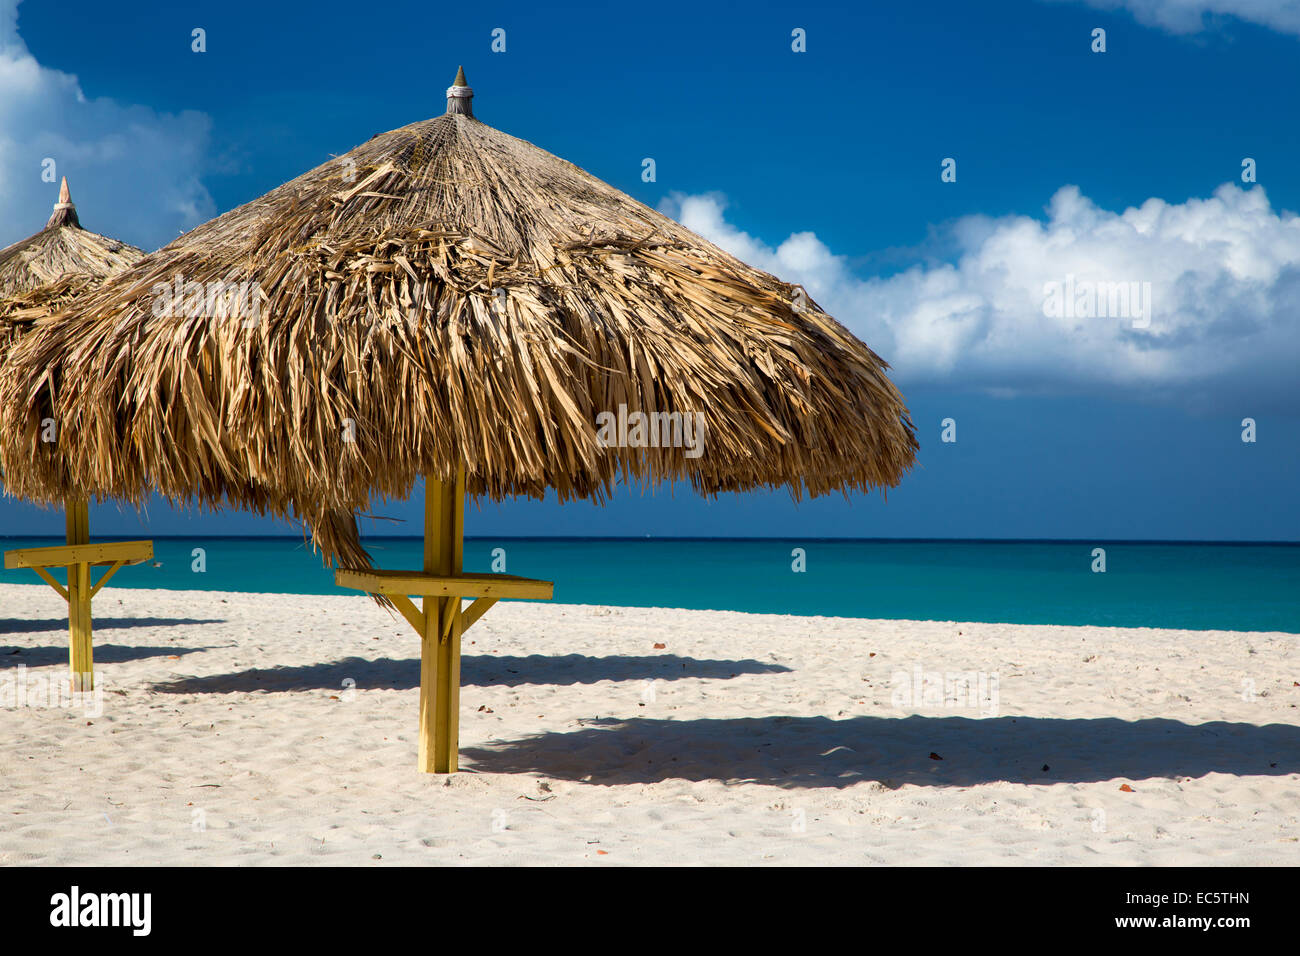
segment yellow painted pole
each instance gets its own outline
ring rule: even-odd
[[[444,598],[426,596],[423,601],[424,627],[422,638],[420,700],[419,771],[430,773],[452,773],[458,769],[459,694],[460,689],[461,601],[459,596]],[[464,474],[462,466],[454,482],[442,482],[426,477],[424,572],[442,575],[458,574],[462,571],[463,557]]]
[[[75,692],[93,690],[93,662],[90,571],[90,563],[83,562],[67,567],[67,582],[70,646],[69,651],[71,688]],[[68,545],[89,544],[88,502],[83,499],[68,500],[65,505],[66,540]]]

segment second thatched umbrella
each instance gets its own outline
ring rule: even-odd
[[[705,494],[785,485],[796,495],[893,486],[913,463],[917,444],[902,398],[884,373],[888,365],[796,288],[755,269],[577,167],[473,118],[470,90],[459,73],[442,116],[384,134],[183,236],[79,303],[66,321],[28,336],[7,366],[0,422],[7,439],[0,453],[38,459],[21,481],[24,494],[55,497],[72,481],[132,502],[158,491],[172,499],[302,516],[329,560],[342,563],[338,581],[391,599],[422,635],[420,769],[455,770],[460,633],[499,597],[550,597],[549,583],[461,572],[463,496],[606,497],[619,477],[645,482],[684,479]],[[359,544],[354,517],[376,497],[405,497],[423,475],[426,489],[425,562],[421,572],[374,571]],[[37,441],[37,422],[51,414],[80,438],[52,453]],[[424,596],[420,612],[407,596]]]
[[[0,359],[7,348],[36,318],[52,309],[71,304],[76,297],[99,286],[105,278],[128,267],[145,256],[142,250],[118,240],[91,232],[82,227],[65,178],[61,182],[59,195],[47,224],[40,232],[0,250]]]
[[[81,225],[64,176],[56,204],[45,229],[0,251],[0,365],[9,347],[40,318],[72,305],[81,297],[101,286],[107,277],[142,259],[145,253],[132,245],[85,230]],[[152,556],[152,543],[143,541],[90,545],[88,500],[70,484],[61,498],[65,506],[66,547],[11,550],[4,554],[5,568],[30,567],[66,600],[69,610],[71,684],[75,691],[93,689],[93,666],[91,597],[124,564],[146,560]],[[25,464],[22,455],[0,460],[7,487],[12,491]],[[57,423],[50,417],[41,423],[40,438],[46,444],[58,441]],[[47,569],[60,566],[67,567],[67,588],[57,582]],[[110,569],[92,586],[90,575],[92,565],[107,565]]]

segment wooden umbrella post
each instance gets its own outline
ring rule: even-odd
[[[143,250],[82,229],[65,176],[50,218],[42,231],[8,249],[0,273],[0,285],[8,290],[0,299],[0,342],[7,346],[50,316],[59,313],[102,284],[108,277],[127,268],[145,256]],[[68,609],[70,682],[73,693],[94,689],[91,601],[97,592],[120,567],[152,558],[152,542],[142,541],[90,544],[88,499],[83,488],[65,493],[66,545],[18,549],[3,552],[4,569],[29,568],[66,601]],[[66,586],[58,581],[50,570],[66,568]],[[97,582],[92,582],[92,566],[108,568]],[[57,274],[49,274],[52,265]]]
[[[69,623],[69,656],[71,689],[74,693],[94,690],[91,600],[121,567],[149,560],[153,557],[152,542],[147,540],[91,544],[89,540],[89,512],[87,499],[70,499],[65,502],[66,545],[12,550],[4,552],[4,569],[30,568],[67,602]],[[50,572],[51,568],[64,567],[67,571],[67,586],[62,586]],[[107,567],[105,571],[92,585],[91,570],[95,566]]]
[[[385,596],[421,636],[420,724],[417,769],[427,773],[454,773],[458,768],[461,635],[501,599],[551,600],[554,583],[504,574],[463,573],[465,470],[462,464],[454,481],[438,481],[425,476],[424,568],[421,572],[380,569],[337,569],[335,579],[338,585]],[[423,608],[418,610],[410,595],[417,595],[423,598]],[[461,600],[472,597],[472,603],[462,611]]]
[[[451,773],[458,769],[458,748],[461,639],[461,597],[425,595],[423,599],[424,628],[422,635],[419,750],[418,761],[420,772]],[[463,562],[464,470],[461,466],[454,482],[443,482],[426,477],[423,571],[427,574],[447,577],[461,574]]]
[[[74,693],[94,690],[90,570],[90,564],[83,561],[67,566],[67,595],[70,640],[69,653],[71,684]],[[66,542],[68,546],[85,545],[89,543],[88,501],[84,499],[75,499],[65,502]]]

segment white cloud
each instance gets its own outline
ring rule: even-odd
[[[209,143],[210,119],[196,111],[168,114],[103,98],[87,98],[76,76],[37,63],[18,33],[18,0],[0,0],[0,248],[42,228],[57,197],[58,179],[51,183],[41,180],[43,159],[55,159],[57,178],[66,174],[84,226],[152,249],[214,215],[214,202],[200,180]]]
[[[725,202],[719,194],[669,197],[662,210],[745,261],[805,287],[811,296],[890,362],[902,383],[938,383],[996,391],[1073,392],[1107,389],[1182,400],[1208,401],[1218,392],[1250,393],[1294,403],[1300,394],[1293,384],[1300,359],[1300,217],[1272,209],[1263,189],[1224,184],[1211,197],[1173,204],[1154,198],[1120,213],[1102,209],[1070,185],[1052,196],[1045,220],[1022,216],[963,218],[951,228],[957,251],[951,262],[916,265],[891,277],[863,278],[812,233],[800,231],[774,248],[735,228],[724,216]],[[1150,283],[1151,311],[1116,315],[1103,292],[1097,310],[1112,313],[1104,318],[1048,313],[1048,282],[1063,288],[1072,276],[1078,293],[1089,283]]]
[[[1129,11],[1139,23],[1164,29],[1172,33],[1185,34],[1200,32],[1208,26],[1210,20],[1217,17],[1230,16],[1280,32],[1300,35],[1300,0],[1083,0],[1094,8],[1109,11],[1124,9]]]

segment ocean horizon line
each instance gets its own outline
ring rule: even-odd
[[[937,544],[1087,544],[1238,546],[1271,546],[1300,547],[1300,540],[1270,539],[1163,539],[1125,538],[994,538],[972,537],[872,537],[784,535],[760,536],[569,535],[465,534],[464,540],[482,541],[497,540],[531,541],[612,542],[652,541],[673,542],[760,542],[783,541],[844,543]],[[303,536],[294,534],[151,534],[143,532],[147,538],[161,540],[246,540],[289,541],[303,540]],[[424,541],[420,534],[405,535],[361,535],[361,541]],[[48,538],[63,539],[63,534],[0,534],[0,542]],[[104,534],[95,536],[96,540],[140,540],[140,534]]]

